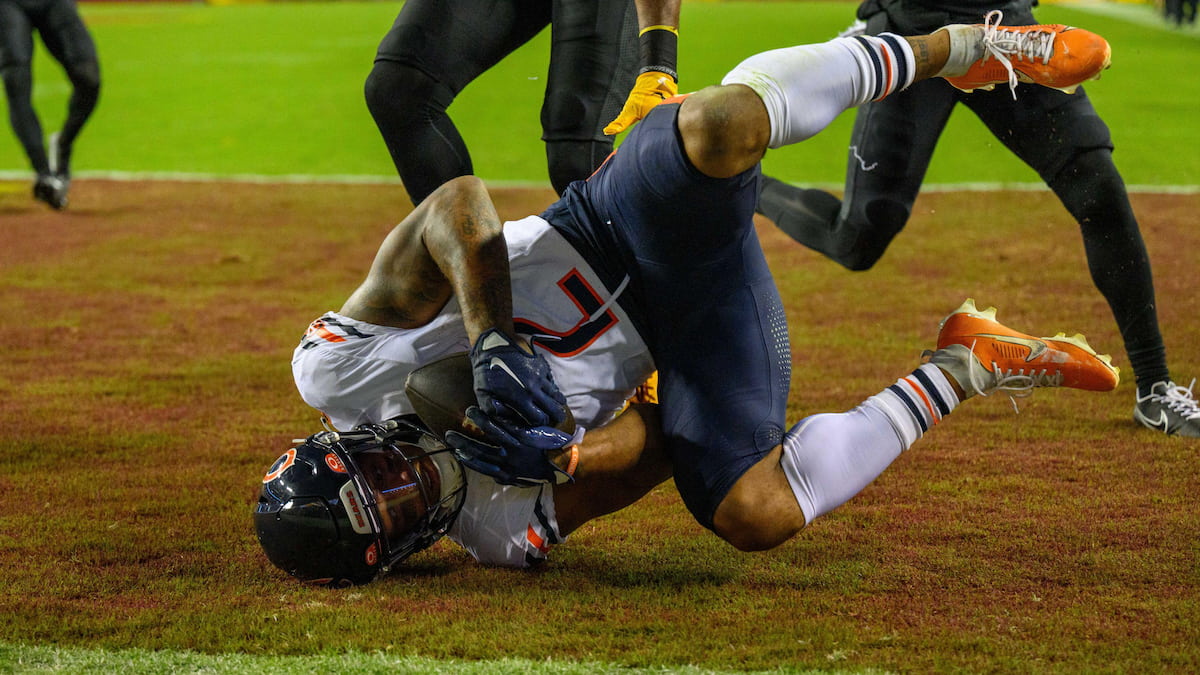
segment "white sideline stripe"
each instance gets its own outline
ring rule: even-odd
[[[117,181],[208,182],[218,183],[277,184],[304,184],[403,185],[397,176],[346,174],[224,174],[195,172],[79,171],[73,172],[72,179],[91,179]],[[552,189],[548,182],[524,181],[497,181],[487,180],[487,185],[502,188]],[[0,170],[0,180],[11,181],[33,181],[33,172],[26,171]]]
[[[264,174],[225,174],[182,172],[83,171],[75,174],[72,178],[120,181],[205,182],[218,183],[225,182],[255,184],[329,184],[402,185],[396,176],[340,174],[321,175],[305,174],[268,175]],[[1038,192],[1049,190],[1043,183],[1021,182],[966,182],[962,183],[927,183],[922,185],[921,192],[935,193],[948,192],[987,192],[1010,191]],[[1132,184],[1125,186],[1130,193],[1200,194],[1200,185],[1142,185]],[[523,189],[551,189],[547,182],[486,180],[488,187]],[[32,181],[33,175],[26,171],[0,170],[0,180],[13,181]],[[814,182],[791,184],[839,193],[845,186],[841,183]]]
[[[72,179],[93,179],[117,181],[212,182],[254,183],[269,184],[309,183],[360,184],[391,184],[400,185],[399,177],[345,174],[318,175],[312,174],[285,174],[281,175],[259,174],[224,174],[192,172],[88,171],[73,172]],[[0,170],[0,180],[32,180],[33,174],[27,171]]]

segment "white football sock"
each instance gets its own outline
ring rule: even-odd
[[[802,420],[784,435],[781,464],[808,523],[846,502],[869,484],[925,432],[956,407],[959,401],[948,379],[937,366],[926,364],[849,412],[813,415]]]
[[[877,36],[860,36],[834,39],[825,43],[779,49],[752,55],[723,77],[722,84],[744,84],[758,93],[766,106],[771,125],[769,147],[776,148],[810,138],[823,129],[844,111],[871,100],[878,100],[911,84],[916,70],[915,60],[910,46],[904,38],[888,33]]]

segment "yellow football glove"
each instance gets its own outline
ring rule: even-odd
[[[652,108],[664,100],[678,95],[678,84],[671,75],[658,71],[648,71],[638,76],[634,86],[618,117],[606,126],[603,132],[607,135],[614,135],[622,132],[644,117]]]
[[[657,394],[658,372],[654,371],[647,379],[644,383],[638,386],[630,400],[631,403],[640,403],[655,404],[659,402]]]

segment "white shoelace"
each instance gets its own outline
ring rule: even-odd
[[[970,351],[970,360],[965,363],[967,384],[958,379],[959,386],[966,390],[968,383],[973,393],[985,397],[996,391],[1002,391],[1008,394],[1015,413],[1020,412],[1016,399],[1032,396],[1034,387],[1060,386],[1063,379],[1062,373],[1051,373],[1046,369],[1036,370],[1032,369],[1002,370],[994,360],[991,364],[991,371],[987,370],[974,351],[977,342],[973,341],[970,346],[962,345]],[[923,362],[927,362],[936,353],[931,350],[925,350],[922,354]],[[994,382],[989,387],[984,381],[988,376],[995,377]],[[985,371],[985,375],[976,371]]]
[[[979,395],[986,396],[995,391],[1002,391],[1008,394],[1015,412],[1020,413],[1016,399],[1032,396],[1034,387],[1055,387],[1060,386],[1063,379],[1062,372],[1057,372],[1052,374],[1046,369],[1037,370],[1033,369],[1002,370],[994,360],[991,364],[991,373],[995,378],[995,384],[986,393],[981,382],[977,381],[976,369],[968,367],[968,373],[972,386]],[[973,356],[976,342],[972,342],[970,350]]]
[[[1162,394],[1156,394],[1152,392],[1148,398],[1158,398],[1163,405],[1187,419],[1195,419],[1200,418],[1200,407],[1193,395],[1192,391],[1196,381],[1194,378],[1187,388],[1170,382],[1166,385]]]
[[[1001,10],[993,10],[985,16],[983,37],[981,43],[986,53],[985,59],[990,55],[1003,65],[1007,72],[1010,90],[1015,99],[1015,90],[1019,80],[1011,61],[1014,57],[1018,62],[1026,60],[1032,62],[1038,59],[1044,64],[1048,64],[1053,52],[1054,42],[1056,34],[1051,31],[1031,31],[1017,32],[1000,30],[1003,16]]]

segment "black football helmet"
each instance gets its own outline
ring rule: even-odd
[[[406,416],[375,424],[360,425],[350,432],[325,431],[313,435],[278,458],[265,474],[253,517],[259,542],[273,564],[304,582],[340,587],[369,582],[409,556],[432,545],[450,529],[463,505],[466,485],[461,466],[450,448],[426,430],[414,416]]]

